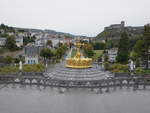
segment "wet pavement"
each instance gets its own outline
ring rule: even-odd
[[[131,89],[121,89],[123,90],[117,89],[116,91],[112,91],[109,93],[98,94],[94,91],[92,91],[89,89],[69,89],[69,91],[65,91],[64,93],[60,93],[58,89],[56,88],[51,88],[49,87],[45,89],[41,87],[32,86],[28,86],[24,87],[20,85],[0,85],[0,113],[150,113],[150,91],[148,90],[142,90],[134,91]]]

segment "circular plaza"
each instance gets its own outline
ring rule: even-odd
[[[86,80],[99,80],[107,78],[112,76],[113,74],[109,72],[103,70],[99,65],[95,64],[93,64],[93,67],[84,69],[80,69],[68,68],[64,66],[65,64],[65,62],[64,62],[60,64],[56,64],[53,68],[54,69],[48,70],[48,76],[53,79],[66,80],[70,80],[74,81],[79,80],[83,81]]]

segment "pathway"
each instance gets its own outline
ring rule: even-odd
[[[72,49],[71,47],[71,49],[68,53],[67,59],[68,58],[70,58],[71,57]]]

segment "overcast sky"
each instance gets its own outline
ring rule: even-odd
[[[150,22],[150,0],[0,0],[0,23],[3,23],[11,26],[20,27],[33,28],[48,29],[52,29],[58,31],[66,32],[79,35],[94,36],[95,36],[104,29],[104,27],[114,23],[120,23],[123,19],[126,23],[126,25],[135,26],[141,26],[145,24]]]

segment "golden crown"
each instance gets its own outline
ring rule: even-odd
[[[92,59],[90,58],[67,58],[66,61],[66,67],[75,68],[88,68],[92,67],[91,62],[92,64]]]

